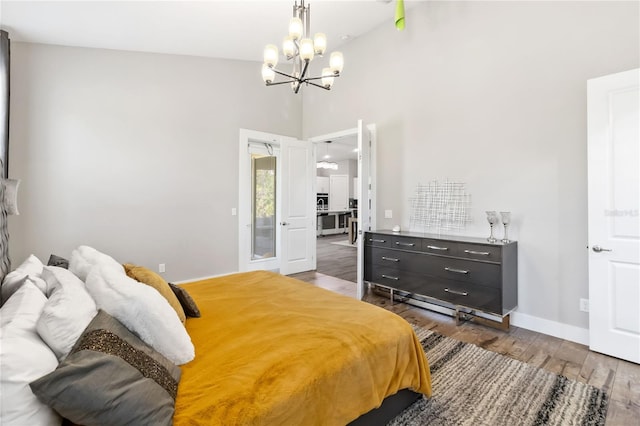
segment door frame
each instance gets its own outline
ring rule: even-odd
[[[357,261],[356,259],[357,277],[356,281],[357,289],[357,298],[361,300],[364,295],[365,285],[363,268],[364,262],[364,247],[362,243],[364,232],[372,229],[376,229],[376,127],[374,123],[363,125],[363,120],[358,120],[356,127],[309,138],[308,140],[316,146],[316,156],[318,144],[327,140],[337,139],[348,136],[357,136],[357,146],[360,150],[358,154],[358,162],[359,178],[360,184],[358,190],[358,218],[364,217],[365,213],[368,214],[368,222],[367,229],[363,230],[359,219],[358,226]],[[361,161],[368,161],[368,165],[364,169],[369,171],[369,179],[367,183],[360,175],[361,168]],[[362,144],[368,144],[370,156],[362,157]],[[367,196],[367,203],[363,203],[363,195],[366,187]],[[314,182],[314,192],[315,190],[315,180]]]

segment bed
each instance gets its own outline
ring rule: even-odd
[[[29,424],[59,424],[62,416],[75,424],[276,425],[383,425],[422,395],[431,396],[430,375],[424,352],[411,326],[400,317],[381,308],[313,286],[308,283],[267,271],[234,274],[181,285],[179,291],[188,295],[199,310],[199,318],[187,318],[183,324],[159,288],[131,278],[130,270],[110,257],[91,249],[102,260],[97,263],[74,261],[75,249],[68,270],[57,266],[37,266],[39,261],[32,255],[2,282],[2,314],[3,410],[15,407],[5,383],[15,370],[22,379],[29,373],[21,391],[33,391],[31,404],[39,404],[50,411],[46,420]],[[33,315],[28,352],[32,355],[44,350],[43,357],[25,362],[24,350],[5,356],[16,344],[7,342],[6,318],[16,314],[15,300],[28,294],[39,297],[39,311],[30,304],[18,304],[19,322],[24,323],[23,306]],[[24,269],[29,277],[6,299],[6,283],[16,282],[15,273]],[[75,327],[77,332],[64,349],[52,334]],[[150,340],[137,321],[163,329]],[[186,338],[191,353],[179,349],[185,342],[172,337],[175,331]],[[54,318],[48,328],[39,326],[47,311]],[[8,415],[3,411],[3,424],[22,424]],[[30,283],[40,274],[41,289]],[[105,303],[105,292],[112,292],[115,298]],[[46,309],[52,303],[53,315]],[[15,398],[23,403],[30,398]]]
[[[232,275],[188,284],[183,286],[196,300],[202,314],[201,318],[188,319],[186,327],[196,346],[197,359],[183,366],[174,419],[176,425],[202,424],[215,425],[246,424],[345,425],[371,410],[380,406],[383,400],[405,388],[429,395],[431,391],[428,366],[421,346],[410,325],[400,317],[385,310],[275,273],[259,271]]]

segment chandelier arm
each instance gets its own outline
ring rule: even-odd
[[[270,83],[266,83],[267,86],[279,85],[284,84],[289,84],[295,81],[296,80],[292,80],[288,81],[278,82],[273,83],[275,82]]]
[[[312,80],[319,80],[325,77],[320,76],[318,77],[308,77],[302,80],[304,82],[306,82]],[[331,75],[331,77],[338,77],[341,75],[337,74],[339,75]]]
[[[273,68],[272,69],[275,73],[279,75],[284,76],[293,80],[294,81],[300,81],[300,79],[299,79],[294,76],[277,70],[278,69]]]
[[[323,86],[312,82],[307,80],[304,81],[304,83],[312,85],[326,90],[330,90],[330,88],[326,87]]]

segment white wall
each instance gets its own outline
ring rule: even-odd
[[[448,178],[465,182],[472,197],[472,222],[463,233],[483,237],[489,233],[484,210],[512,211],[514,222],[509,235],[519,242],[519,313],[583,328],[588,327],[588,314],[579,311],[578,299],[588,297],[587,244],[586,85],[587,79],[638,67],[640,46],[639,2],[428,2],[407,11],[405,32],[399,32],[389,23],[344,47],[345,71],[330,92],[307,90],[304,95],[304,137],[351,127],[358,118],[377,123],[378,157],[378,225],[382,230],[400,222],[405,229],[409,224],[409,200],[417,184]],[[393,210],[394,219],[382,219],[385,209]]]
[[[11,176],[22,179],[19,203],[21,215],[10,217],[11,253],[15,266],[32,252],[46,262],[50,253],[69,256],[72,249],[80,244],[87,244],[111,254],[119,261],[137,263],[154,268],[165,262],[167,280],[182,280],[237,271],[237,217],[231,216],[231,209],[238,206],[238,140],[240,127],[299,137],[301,131],[300,97],[291,96],[290,91],[263,87],[257,63],[177,56],[13,43],[11,67]]]

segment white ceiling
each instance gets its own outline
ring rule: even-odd
[[[246,0],[164,1],[143,0],[129,1],[58,1],[0,0],[0,27],[8,32],[12,42],[26,42],[72,46],[221,58],[261,62],[264,46],[269,43],[280,45],[288,30],[288,22],[292,12],[293,0]],[[313,0],[304,2],[311,7],[311,32],[323,32],[327,35],[329,52],[381,25],[394,26],[395,0],[368,0],[350,1]],[[356,143],[354,138],[331,143],[332,160],[355,159],[356,155],[352,151]],[[405,3],[407,10],[419,2]],[[349,58],[344,57],[347,68]]]
[[[270,42],[279,46],[288,29],[288,21],[292,13],[293,0],[281,1],[266,0],[236,1],[207,0],[203,1],[151,1],[147,0],[129,1],[54,1],[0,0],[0,26],[9,33],[12,41],[19,41],[81,47],[88,47],[257,61],[261,62],[263,47]],[[332,1],[328,0],[314,0],[306,3],[311,5],[311,32],[323,32],[327,34],[329,51],[333,51],[342,44],[383,24],[394,26],[395,0]]]

